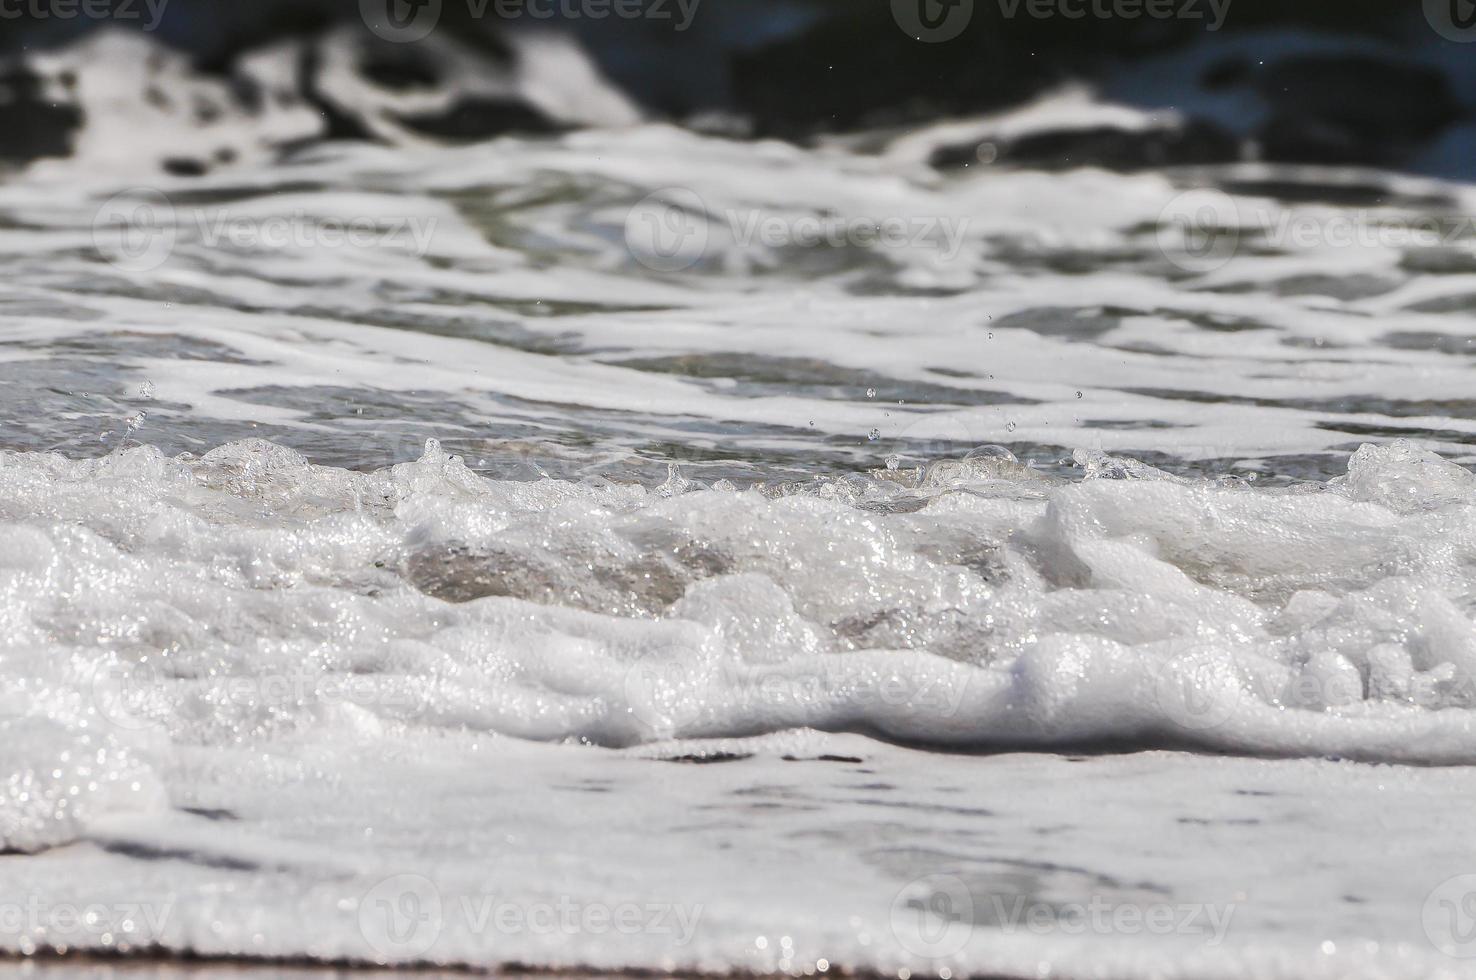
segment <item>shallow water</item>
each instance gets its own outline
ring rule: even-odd
[[[647,127],[454,149],[318,148],[288,165],[144,187],[61,163],[0,185],[0,664],[1,868],[35,909],[0,921],[0,950],[159,949],[212,956],[499,966],[1096,976],[1462,976],[1470,857],[1462,839],[1476,749],[1476,541],[1469,317],[1476,267],[1461,217],[1470,188],[1367,174],[1260,168],[1136,175],[928,169],[916,135],[878,154],[725,141]],[[85,927],[56,920],[73,900],[103,907]]]
[[[293,165],[140,188],[85,184],[67,165],[0,188],[0,247],[7,263],[5,370],[45,384],[4,386],[11,448],[103,451],[129,415],[148,414],[137,437],[164,450],[201,452],[247,435],[268,437],[324,463],[365,470],[417,458],[428,436],[497,477],[525,459],[570,476],[627,465],[649,478],[675,457],[711,475],[759,479],[878,467],[892,453],[932,459],[993,442],[1049,466],[1081,447],[1138,455],[1173,469],[1324,478],[1339,474],[1362,441],[1407,436],[1460,461],[1469,458],[1472,432],[1464,306],[1476,292],[1465,187],[1332,172],[1245,170],[1173,176],[974,171],[944,178],[917,161],[916,135],[884,156],[712,140],[660,126],[540,142],[500,141],[460,150],[323,149]],[[1363,190],[1357,209],[1250,194],[1340,193],[1355,176]],[[1238,222],[1239,232],[1183,244],[1185,219],[1198,231]],[[1196,187],[1208,179],[1241,191],[1234,198]],[[1436,221],[1443,245],[1420,233]]]

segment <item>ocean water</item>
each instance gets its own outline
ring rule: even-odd
[[[320,146],[283,163],[171,180],[67,160],[0,183],[0,951],[396,966],[964,977],[1451,977],[1476,975],[1476,853],[1468,840],[1476,758],[1476,411],[1471,390],[1476,273],[1470,187],[1363,172],[1253,166],[1140,174],[931,169],[925,161],[956,128],[805,149],[646,125],[460,148]]]

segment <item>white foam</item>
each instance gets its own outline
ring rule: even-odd
[[[368,475],[312,466],[290,450],[249,441],[220,448],[193,462],[167,460],[147,447],[84,463],[22,453],[4,457],[7,647],[26,651],[19,680],[38,689],[123,661],[141,672],[121,724],[201,745],[320,728],[356,733],[368,721],[626,744],[674,736],[740,736],[795,727],[873,731],[898,739],[974,747],[1075,745],[1104,741],[1195,744],[1235,751],[1442,763],[1475,762],[1476,653],[1467,612],[1474,479],[1466,470],[1404,444],[1360,449],[1345,480],[1296,493],[1186,480],[1098,457],[1084,482],[1050,483],[987,458],[932,470],[914,490],[889,482],[822,483],[802,493],[506,482],[481,478],[433,446],[419,462]],[[93,690],[106,717],[119,713],[105,688]]]
[[[1280,241],[1281,255],[1244,247],[1222,267],[1190,276],[1171,266],[1150,226],[1165,219],[1179,190],[1160,174],[994,172],[942,178],[913,162],[767,143],[732,143],[656,126],[538,141],[505,140],[451,151],[340,147],[283,167],[156,183],[170,199],[171,254],[154,269],[99,266],[94,218],[117,189],[113,179],[17,182],[0,191],[18,226],[0,235],[0,249],[15,266],[16,300],[38,311],[9,321],[0,363],[57,351],[109,327],[157,338],[157,346],[208,340],[236,359],[121,354],[121,365],[161,385],[151,436],[194,425],[205,448],[241,434],[209,422],[257,421],[315,438],[336,430],[363,439],[358,419],[313,421],[279,402],[309,399],[322,379],[366,391],[450,393],[466,413],[457,427],[418,420],[420,437],[533,425],[581,442],[593,427],[610,432],[601,451],[691,441],[695,427],[749,455],[828,453],[875,465],[892,452],[918,453],[918,425],[948,428],[963,446],[1004,442],[1230,461],[1349,453],[1372,427],[1464,460],[1475,428],[1458,407],[1469,391],[1459,328],[1450,317],[1410,308],[1425,301],[1459,302],[1470,276],[1410,273],[1397,246],[1350,248]],[[707,216],[706,257],[690,271],[656,275],[621,240],[633,205],[677,189],[697,195]],[[790,226],[827,217],[863,221],[958,221],[957,249],[942,232],[901,247],[778,248],[741,237],[749,219]],[[650,359],[708,359],[745,352],[847,371],[828,391],[747,386],[740,363],[737,376],[639,366]],[[385,230],[369,244],[241,247],[212,238],[222,227],[340,227],[358,221]],[[1315,285],[1279,294],[1270,282],[1351,282],[1362,276],[1388,279],[1387,292],[1336,298]],[[1254,232],[1283,214],[1274,201],[1235,197],[1235,216]],[[1298,205],[1298,222],[1358,220],[1358,212]],[[1388,206],[1362,221],[1416,222],[1419,208]],[[1459,186],[1390,182],[1393,191],[1465,195]],[[863,395],[888,385],[909,389],[904,404]]]
[[[92,223],[118,178],[31,175],[0,188],[5,444],[62,451],[0,454],[0,777],[6,888],[47,902],[182,903],[166,920],[121,935],[0,930],[0,949],[158,947],[218,955],[631,969],[788,970],[821,960],[858,969],[1120,976],[1436,976],[1449,964],[1419,920],[1423,902],[1462,869],[1460,828],[1476,753],[1472,479],[1460,321],[1408,304],[1459,295],[1464,277],[1412,272],[1398,248],[1244,251],[1209,273],[1173,268],[1151,230],[1179,189],[1161,175],[989,173],[946,178],[899,157],[710,140],[658,126],[455,149],[324,148],[284,166],[158,184],[172,200],[173,251],[153,268],[104,263]],[[910,951],[891,925],[894,903],[931,908],[921,877],[960,871],[988,898],[1238,903],[1247,916],[1219,947],[1184,937],[977,931],[950,959]],[[661,900],[708,906],[701,934],[674,953],[662,934],[496,935],[447,920],[439,944],[382,949],[360,918],[382,880],[407,873],[430,881],[447,904],[501,890],[520,902]],[[966,217],[960,248],[787,247],[738,242],[727,213],[798,219]],[[650,269],[622,239],[633,204],[677,188],[696,194],[714,225],[703,261],[676,274]],[[426,242],[262,249],[204,240],[217,221],[425,221]],[[1329,295],[1269,283],[1290,277],[1390,276],[1390,293]],[[1067,762],[1053,752],[1105,747],[1193,749]],[[921,753],[885,744],[1030,752],[1026,759]],[[1348,472],[1329,483],[1247,479],[1332,470]],[[754,753],[753,765],[652,762]],[[479,449],[462,460],[423,439]],[[1335,765],[1323,756],[1418,766]],[[1420,441],[1357,445],[1399,431]],[[696,463],[653,478],[676,455]]]

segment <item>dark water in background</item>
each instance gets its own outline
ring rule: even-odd
[[[996,146],[1001,161],[1059,168],[1097,162],[1129,168],[1256,159],[1280,162],[1371,165],[1451,177],[1468,175],[1476,88],[1468,47],[1473,38],[1457,1],[1276,4],[1270,0],[1161,0],[1145,8],[1123,0],[953,1],[754,0],[745,3],[662,0],[638,3],[446,0],[320,0],[242,5],[216,0],[121,1],[96,6],[99,17],[62,16],[44,4],[8,13],[0,53],[12,55],[3,156],[21,160],[66,152],[81,119],[67,88],[37,84],[40,55],[112,29],[137,33],[185,54],[199,70],[224,79],[255,104],[262,94],[247,67],[251,51],[305,44],[283,84],[325,116],[319,136],[386,136],[361,117],[369,101],[440,90],[449,96],[411,128],[437,139],[468,140],[571,120],[506,91],[493,95],[460,73],[438,46],[451,44],[473,53],[481,82],[527,61],[516,40],[530,33],[572,38],[588,53],[610,84],[655,118],[804,141],[824,132],[854,132],[1009,109],[1067,83],[1082,83],[1118,102],[1183,112],[1183,122],[1153,140],[1125,140],[1102,121]],[[345,30],[361,35],[364,47],[355,60],[368,90],[334,91],[331,56],[316,39]]]

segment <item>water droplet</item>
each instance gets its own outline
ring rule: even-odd
[[[814,420],[810,420],[808,424],[812,428],[815,424]]]
[[[994,336],[994,335],[992,331],[987,333],[987,339],[993,340]]]
[[[895,471],[900,467],[901,459],[900,455],[892,454],[887,457],[885,461],[886,470]]]
[[[1007,431],[1011,432],[1015,431],[1016,427],[1016,423],[1012,421],[1006,422],[1006,427]]]
[[[155,387],[153,381],[145,380],[139,386],[137,392],[137,397],[142,400],[150,400],[154,397]]]
[[[876,390],[873,388],[868,388],[866,394],[867,398],[874,398],[876,395]]]
[[[1075,394],[1077,399],[1083,399],[1083,392],[1079,390],[1075,392]]]
[[[874,428],[867,434],[870,441],[874,442],[879,440],[881,434],[879,428]]]
[[[692,488],[692,482],[686,479],[682,473],[678,464],[669,461],[667,467],[667,480],[654,491],[659,495],[665,497],[676,497]]]

